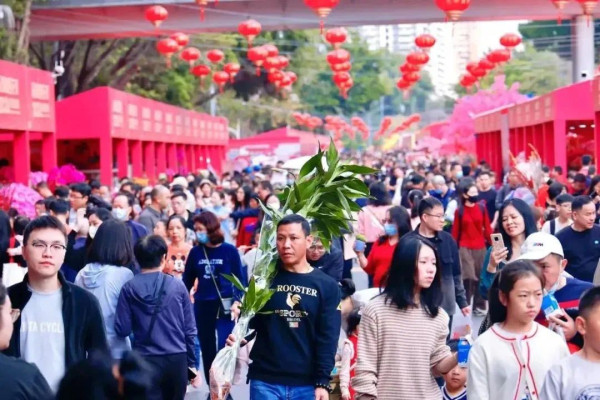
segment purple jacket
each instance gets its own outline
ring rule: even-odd
[[[137,275],[123,286],[119,298],[116,310],[115,323],[115,332],[123,338],[133,334],[133,349],[137,351],[144,356],[154,356],[187,353],[188,366],[194,367],[196,360],[194,349],[194,342],[197,332],[193,308],[186,288],[182,281],[161,272],[154,273],[142,273]],[[152,332],[148,337],[149,326],[158,300],[160,288],[165,279],[164,293]]]

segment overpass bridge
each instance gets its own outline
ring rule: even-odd
[[[47,0],[35,6],[32,13],[31,36],[32,41],[95,38],[109,38],[156,35],[154,28],[144,18],[144,10],[148,5],[161,4],[169,10],[169,17],[161,26],[161,33],[180,31],[191,33],[236,31],[238,23],[248,17],[256,18],[266,30],[318,28],[318,17],[300,0],[219,0],[217,7],[211,4],[206,8],[206,19],[200,22],[199,8],[193,0]],[[341,0],[326,21],[326,26],[347,26],[437,22],[445,21],[443,12],[436,7],[434,0]],[[462,17],[462,21],[526,19],[535,20],[556,19],[558,13],[549,0],[474,0]],[[582,13],[577,2],[571,1],[563,12],[564,19],[569,19]]]

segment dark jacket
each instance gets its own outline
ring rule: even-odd
[[[154,356],[187,353],[189,367],[194,367],[196,360],[194,349],[194,339],[197,334],[196,324],[192,305],[186,288],[182,281],[171,276],[159,272],[154,273],[140,273],[122,287],[115,315],[115,331],[120,337],[134,336],[133,349],[137,351],[144,356]],[[152,332],[148,333],[153,314],[156,308],[158,312]],[[157,300],[164,280],[163,296],[159,306]]]
[[[344,260],[343,255],[340,251],[333,247],[332,247],[330,251],[325,253],[320,259],[315,261],[309,260],[309,264],[313,267],[321,270],[321,271],[335,279],[338,283],[342,280],[344,264]]]
[[[400,245],[405,238],[413,237],[417,236],[428,240],[433,243],[437,251],[439,259],[438,264],[441,268],[441,280],[443,296],[442,307],[450,316],[454,314],[455,310],[455,302],[462,309],[468,306],[466,295],[461,276],[461,268],[457,245],[454,239],[449,233],[442,231],[437,233],[435,237],[429,238],[423,236],[419,234],[419,226],[416,229],[403,236],[399,244]]]
[[[101,309],[97,300],[91,293],[66,281],[63,274],[59,272],[58,278],[62,286],[63,305],[62,310],[65,338],[65,363],[67,369],[74,364],[87,358],[87,354],[95,350],[108,352],[108,348]],[[31,293],[28,288],[28,274],[22,282],[12,286],[7,290],[13,307],[22,311],[31,297]],[[21,317],[14,324],[14,330],[9,347],[3,354],[19,358],[21,357],[20,342]]]
[[[49,400],[54,398],[51,389],[39,370],[36,366],[27,362],[0,354],[0,383],[1,393],[0,398],[7,399],[30,400]]]

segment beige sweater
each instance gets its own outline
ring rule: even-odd
[[[381,400],[439,400],[442,394],[431,372],[432,368],[451,353],[446,341],[449,317],[442,308],[434,319],[421,308],[413,308],[406,310],[401,310],[390,303],[385,303],[383,296],[378,296],[369,303],[363,311],[360,325],[357,362],[355,376],[352,382],[358,400],[376,399]]]

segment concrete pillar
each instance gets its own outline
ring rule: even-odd
[[[594,22],[593,17],[589,17],[581,14],[573,19],[573,37],[572,42],[573,64],[573,82],[575,83],[588,80],[593,79],[595,66],[594,61],[595,50],[594,45]]]
[[[53,168],[57,166],[57,144],[56,137],[54,133],[44,133],[42,139],[42,168],[44,172],[49,172]]]
[[[30,159],[31,159],[30,146],[30,134],[28,130],[14,133],[13,147],[14,175],[15,182],[24,184],[25,185],[29,185],[29,178],[31,166]]]
[[[154,185],[156,181],[156,169],[155,148],[155,144],[152,140],[148,142],[143,142],[144,162],[144,171],[151,185]]]
[[[130,142],[131,152],[132,176],[139,178],[143,177],[143,164],[142,145],[141,141],[137,140]]]
[[[118,178],[120,179],[124,177],[128,177],[129,175],[128,166],[129,168],[129,144],[127,139],[116,139],[116,151]]]

